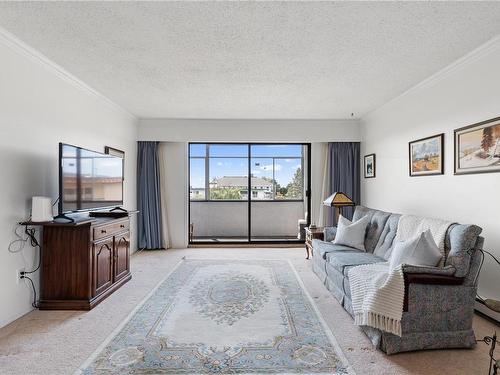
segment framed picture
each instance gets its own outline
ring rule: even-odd
[[[125,174],[125,169],[124,165],[125,161],[125,152],[121,150],[107,146],[105,146],[105,154],[106,154],[122,158],[123,159],[122,166],[122,171],[123,181],[125,178],[124,179]]]
[[[417,176],[440,175],[444,174],[444,133],[410,142],[409,143],[409,176]]]
[[[500,172],[500,117],[492,119],[454,130],[454,174],[460,174],[482,173],[495,172]]]
[[[376,159],[375,154],[369,154],[364,156],[364,177],[367,178],[374,178],[376,175]]]

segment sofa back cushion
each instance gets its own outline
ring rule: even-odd
[[[365,250],[368,252],[373,253],[376,246],[382,233],[386,223],[391,214],[386,212],[368,208],[361,206],[356,206],[355,211],[353,217],[353,222],[360,220],[363,216],[368,216],[369,222],[366,229],[365,244]]]
[[[374,255],[378,256],[385,259],[385,260],[389,260],[392,252],[394,239],[396,235],[399,221],[401,214],[391,214],[386,223],[381,234],[378,242],[374,250]]]
[[[478,241],[479,234],[483,231],[481,228],[475,225],[452,224],[449,228],[446,235],[445,243],[447,254],[445,265],[453,265],[456,269],[454,277],[465,277],[469,271],[471,256],[472,258],[472,250]]]

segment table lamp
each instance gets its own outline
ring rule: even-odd
[[[339,218],[342,213],[343,207],[350,207],[356,205],[345,193],[341,192],[335,192],[322,202],[325,206],[334,207],[335,209],[335,219],[337,223]]]

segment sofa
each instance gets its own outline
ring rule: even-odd
[[[445,239],[445,253],[444,266],[434,267],[407,265],[402,266],[405,284],[404,308],[401,321],[402,331],[401,337],[366,326],[360,327],[370,339],[374,346],[388,354],[425,349],[458,348],[473,348],[476,342],[472,326],[477,285],[477,278],[480,267],[481,255],[478,249],[482,249],[484,239],[480,236],[481,228],[475,225],[452,224],[447,231]],[[366,252],[330,242],[335,238],[336,227],[325,228],[323,241],[313,239],[313,270],[331,293],[351,316],[353,316],[350,287],[348,273],[351,268],[360,265],[389,261],[401,215],[358,206],[354,210],[353,222],[367,215],[370,220],[367,227],[364,241]]]

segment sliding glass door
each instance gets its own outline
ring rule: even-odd
[[[310,199],[309,194],[309,166],[310,144],[290,144],[190,143],[189,148],[189,223],[191,243],[216,242],[294,242],[304,240],[301,230],[307,223]]]

